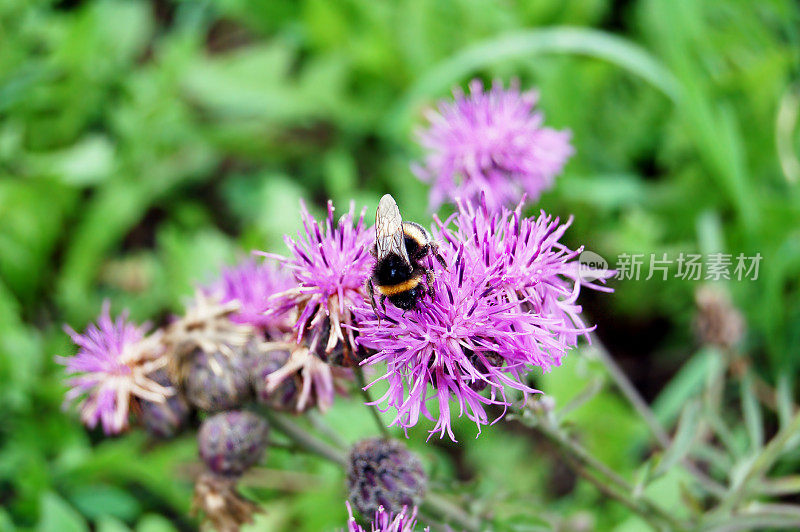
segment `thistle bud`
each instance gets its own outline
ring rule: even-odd
[[[251,352],[251,379],[257,401],[277,411],[296,412],[302,381],[298,375],[291,375],[277,385],[272,391],[268,391],[267,382],[270,375],[284,367],[288,361],[290,356],[289,350],[258,350]]]
[[[155,437],[165,439],[174,437],[185,425],[189,418],[190,408],[183,396],[177,390],[174,394],[168,397],[162,402],[156,402],[143,399],[139,400],[139,418],[146,431]],[[152,373],[149,377],[160,385],[166,387],[172,386],[166,372],[162,369]]]
[[[268,425],[264,419],[250,412],[244,411],[230,411],[214,415],[204,420],[198,432],[199,453],[201,458],[212,473],[224,476],[238,476],[261,460],[267,445]]]
[[[228,317],[240,307],[236,301],[220,304],[199,291],[194,301],[187,309],[186,314],[169,325],[164,335],[169,376],[183,391],[187,400],[199,409],[209,411],[219,411],[237,407],[249,398],[251,392],[247,361],[247,345],[256,333],[252,326],[232,323]]]
[[[207,353],[198,348],[193,354],[189,363],[186,378],[183,384],[184,393],[189,402],[199,409],[210,412],[214,412],[238,407],[250,397],[251,390],[249,378],[248,364],[245,355],[237,349],[232,355],[226,355],[218,351]]]
[[[694,319],[694,328],[700,343],[716,346],[722,349],[730,349],[742,340],[746,328],[744,318],[739,310],[734,306],[725,292],[707,285],[697,290],[695,295],[698,311]]]
[[[364,440],[355,444],[350,453],[348,471],[348,481],[349,499],[362,515],[371,516],[382,507],[386,512],[399,513],[406,507],[410,508],[420,503],[424,496],[427,485],[427,478],[420,461],[399,441],[376,438]]]

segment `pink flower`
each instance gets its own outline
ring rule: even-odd
[[[299,233],[296,241],[286,236],[285,240],[290,252],[290,257],[263,254],[278,260],[293,272],[295,287],[273,296],[269,302],[271,313],[280,314],[296,311],[297,319],[293,329],[298,343],[305,342],[312,353],[320,350],[329,355],[338,347],[344,347],[346,356],[352,356],[355,345],[353,333],[350,327],[353,323],[352,306],[364,304],[364,284],[370,273],[373,259],[368,250],[374,239],[374,231],[365,229],[363,209],[356,223],[353,205],[336,223],[332,202],[328,201],[328,216],[320,223],[313,219],[303,203],[300,208],[304,230]]]
[[[290,253],[288,257],[263,253],[267,257],[274,258],[291,271],[294,281],[294,286],[268,299],[268,315],[290,315],[295,318],[291,342],[275,342],[274,347],[287,350],[290,354],[286,364],[268,375],[265,382],[267,393],[273,393],[284,381],[299,374],[302,383],[296,409],[301,412],[313,402],[323,411],[331,406],[335,394],[334,373],[335,365],[350,366],[354,364],[358,357],[353,326],[355,322],[352,312],[353,305],[364,305],[364,284],[370,272],[373,259],[368,250],[375,236],[364,225],[364,210],[355,222],[354,205],[337,222],[334,218],[334,207],[329,200],[327,216],[321,223],[314,219],[302,203],[301,210],[303,228],[296,240],[286,237],[285,241]]]
[[[276,268],[272,262],[259,262],[251,257],[234,266],[223,270],[219,279],[209,290],[217,296],[222,304],[238,300],[240,308],[228,316],[233,322],[253,325],[270,337],[276,336],[290,328],[289,316],[287,312],[268,313],[268,300],[272,295],[284,292],[294,286],[293,279],[283,270]]]
[[[172,390],[157,383],[150,375],[165,364],[166,360],[159,356],[162,350],[157,337],[145,337],[146,327],[139,327],[128,321],[127,311],[113,321],[109,313],[109,303],[105,302],[97,324],[90,324],[82,335],[67,326],[65,329],[79,349],[73,357],[56,357],[57,362],[66,366],[66,373],[77,375],[67,380],[71,388],[66,396],[67,404],[80,398],[79,407],[83,423],[92,429],[100,422],[106,434],[117,434],[128,427],[130,402],[134,396],[147,401],[161,403],[172,394]]]
[[[407,428],[416,425],[421,415],[436,422],[431,434],[438,432],[455,440],[451,427],[450,400],[456,401],[458,416],[465,415],[480,427],[490,423],[486,409],[487,405],[510,406],[505,389],[514,389],[525,395],[539,392],[526,385],[526,376],[535,366],[547,372],[553,365],[558,365],[580,336],[592,330],[582,322],[576,301],[581,285],[576,257],[581,250],[571,251],[558,241],[568,226],[543,214],[536,218],[522,218],[519,210],[490,214],[485,204],[476,209],[468,202],[460,202],[454,229],[441,222],[434,232],[448,267],[443,269],[429,260],[429,266],[435,267],[434,297],[426,296],[415,309],[405,312],[389,304],[379,318],[369,307],[358,308],[359,343],[377,351],[365,364],[387,363],[386,373],[378,379],[388,381],[388,391],[375,404],[386,403],[398,413],[392,423]]]
[[[470,93],[467,97],[459,88],[454,91],[455,102],[441,102],[437,111],[430,110],[427,115],[430,126],[418,133],[419,142],[427,152],[423,162],[414,169],[419,178],[432,185],[430,196],[431,208],[435,210],[445,201],[461,198],[476,201],[482,191],[486,193],[487,206],[492,210],[516,204],[525,192],[531,200],[536,201],[543,191],[552,187],[555,178],[562,170],[573,149],[570,144],[570,132],[543,127],[544,115],[534,109],[538,96],[534,91],[521,92],[516,82],[506,91],[498,80],[494,82],[491,89],[485,92],[479,79],[469,83]]]

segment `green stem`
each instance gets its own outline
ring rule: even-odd
[[[373,401],[370,393],[368,389],[366,389],[366,381],[362,367],[356,364],[354,371],[360,392],[364,400],[365,404],[370,412],[384,439],[391,439],[392,435],[381,419],[374,405],[370,405]]]
[[[347,458],[344,452],[317,438],[309,433],[287,417],[272,411],[265,409],[261,411],[267,418],[271,424],[296,443],[298,447],[310,453],[318,455],[342,466],[347,466]]]
[[[306,412],[305,414],[311,426],[320,433],[331,440],[334,444],[336,446],[340,448],[347,448],[348,446],[347,442],[328,424],[318,410],[313,409]]]
[[[650,408],[602,343],[596,335],[592,335],[591,340],[600,360],[606,368],[615,384],[620,391],[631,404],[638,414],[643,418],[658,442],[664,448],[668,447],[670,443],[669,436],[659,422]]]
[[[481,522],[476,518],[465,513],[463,509],[452,502],[435,493],[428,493],[423,504],[423,509],[426,509],[435,514],[442,517],[445,522],[455,525],[459,528],[469,532],[477,532],[481,530]]]
[[[634,488],[623,478],[593,456],[576,442],[569,438],[559,430],[545,423],[540,423],[536,427],[552,441],[558,445],[563,451],[567,452],[571,455],[580,463],[597,470],[611,481],[624,490],[630,491]]]
[[[594,457],[587,451],[556,428],[545,422],[535,425],[541,432],[560,447],[564,456],[576,472],[598,488],[601,492],[618,501],[639,515],[657,529],[663,529],[662,523],[668,523],[672,530],[686,530],[685,526],[664,510],[646,498],[632,496],[633,489],[629,483],[603,463]],[[596,475],[592,470],[596,471],[600,476]]]

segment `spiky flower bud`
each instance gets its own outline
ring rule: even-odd
[[[400,441],[376,438],[363,440],[354,445],[350,453],[348,471],[348,481],[349,499],[362,515],[373,516],[381,507],[389,513],[401,513],[404,507],[410,508],[420,503],[424,496],[427,485],[427,477],[418,458],[413,454]]]
[[[219,351],[207,353],[198,348],[190,358],[187,375],[183,383],[183,390],[189,402],[199,409],[210,412],[214,412],[238,407],[250,397],[251,391],[249,376],[249,368],[245,353],[238,349],[231,355],[226,355]]]
[[[255,464],[260,461],[267,446],[268,428],[267,422],[256,414],[245,411],[229,411],[214,415],[204,420],[198,432],[199,455],[213,474],[228,476],[238,476]]]
[[[300,376],[295,374],[282,381],[273,389],[269,390],[267,384],[269,376],[284,367],[289,360],[290,354],[288,350],[278,349],[270,349],[265,347],[257,346],[251,353],[250,361],[251,367],[251,379],[257,401],[277,411],[296,412],[302,384]]]
[[[239,532],[241,525],[253,523],[253,514],[263,511],[255,503],[242,496],[236,488],[236,478],[225,477],[206,472],[197,477],[192,504],[193,513],[202,512],[205,520],[209,523],[214,530],[221,532]]]
[[[139,419],[146,431],[155,437],[165,439],[172,438],[185,426],[190,414],[190,408],[183,396],[177,390],[174,394],[168,397],[162,402],[156,402],[143,399],[139,399]],[[173,387],[165,369],[160,369],[149,376],[152,380],[165,387]]]

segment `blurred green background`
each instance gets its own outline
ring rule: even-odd
[[[65,321],[80,329],[109,297],[116,312],[128,306],[136,319],[157,321],[180,308],[194,283],[208,280],[221,266],[253,248],[282,251],[282,234],[296,231],[299,197],[319,206],[330,197],[342,211],[350,200],[373,209],[380,194],[393,193],[408,219],[427,221],[427,188],[412,177],[408,162],[419,156],[412,130],[423,124],[421,111],[473,77],[521,80],[523,87],[537,87],[549,126],[572,129],[576,155],[541,204],[549,213],[576,218],[566,238],[570,246],[586,245],[614,263],[619,253],[762,253],[759,281],[730,282],[728,288],[748,319],[747,349],[765,381],[794,371],[800,344],[800,138],[796,127],[800,95],[800,6],[793,0],[574,0],[500,1],[456,0],[150,1],[0,1],[0,529],[139,531],[193,530],[198,524],[188,516],[191,485],[186,469],[197,453],[191,436],[156,445],[139,432],[109,440],[82,428],[73,411],[61,411],[64,388],[53,354],[73,352],[60,328]],[[571,475],[552,449],[522,430],[494,427],[473,441],[474,429],[466,422],[458,427],[463,447],[424,441],[425,427],[411,435],[411,445],[421,452],[438,488],[464,491],[495,511],[499,528],[542,520],[569,530],[639,530],[642,523]],[[690,330],[695,282],[673,280],[613,282],[615,295],[585,295],[588,318],[647,399],[654,399],[696,349]],[[268,511],[259,521],[262,530],[331,530],[346,523],[342,473],[316,460],[275,450],[248,490]],[[624,474],[631,474],[647,438],[643,427],[616,394],[605,392],[573,416],[586,445]],[[602,372],[592,360],[577,354],[537,384],[562,404]],[[327,418],[350,440],[372,432],[370,419],[344,398]],[[680,479],[666,475],[661,498],[673,496]]]

